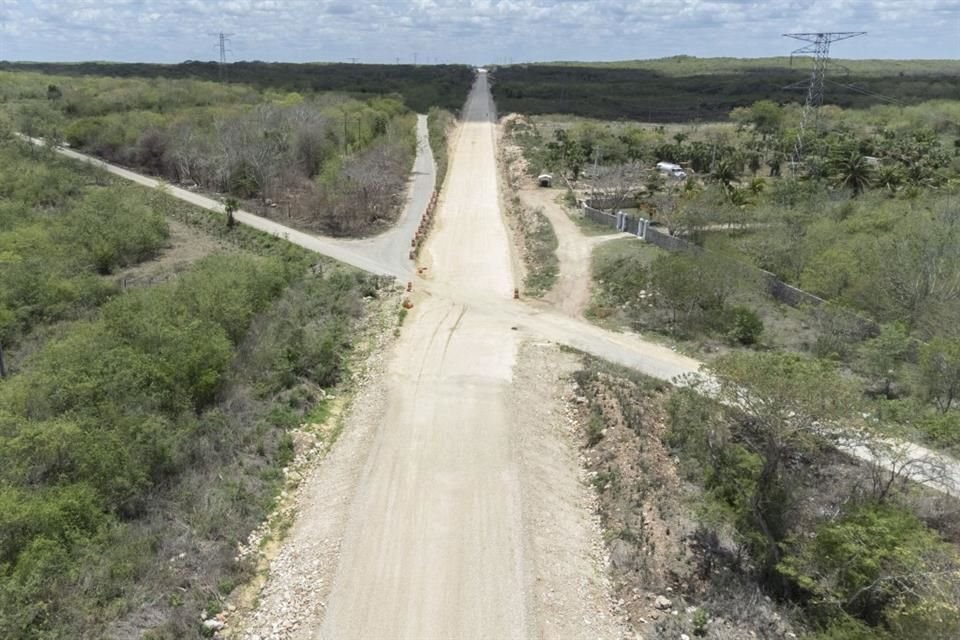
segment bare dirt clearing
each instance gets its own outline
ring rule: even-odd
[[[151,260],[118,272],[111,277],[127,286],[137,286],[153,284],[167,280],[188,269],[197,261],[213,253],[236,251],[235,246],[195,230],[183,223],[168,216],[166,220],[170,234],[167,247]]]

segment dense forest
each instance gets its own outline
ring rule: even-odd
[[[424,114],[433,106],[459,112],[475,77],[472,68],[462,65],[428,65],[318,64],[270,63],[254,61],[229,63],[223,70],[217,62],[186,61],[180,64],[113,63],[101,62],[59,63],[0,62],[0,70],[15,71],[29,71],[62,76],[95,76],[115,78],[156,78],[216,81],[223,77],[227,83],[286,92],[310,93],[335,92],[349,95],[359,100],[399,95],[409,109]]]
[[[48,76],[40,74],[0,72],[0,110],[21,133],[57,142],[174,182],[236,197],[265,216],[282,218],[286,223],[334,235],[360,235],[372,233],[390,223],[398,213],[415,151],[415,117],[398,97],[376,97],[360,101],[342,94],[292,92],[194,80]]]
[[[724,120],[733,108],[748,106],[758,100],[769,99],[780,103],[803,102],[806,90],[786,88],[808,80],[811,62],[806,58],[779,58],[746,60],[728,59],[700,59],[687,56],[659,60],[613,63],[578,64],[568,63],[498,66],[493,72],[493,91],[500,111],[528,114],[567,114],[611,120],[633,120],[649,122],[684,122]],[[865,61],[837,60],[829,72],[825,90],[827,103],[846,108],[862,108],[885,103],[910,104],[939,99],[960,99],[960,65],[954,61]]]
[[[325,390],[337,385],[349,365],[352,326],[367,314],[367,299],[378,296],[380,282],[248,229],[234,227],[158,192],[115,183],[107,174],[11,139],[8,134],[0,144],[0,341],[7,358],[6,376],[0,379],[0,636],[11,639],[128,636],[178,639],[203,636],[198,612],[216,613],[229,591],[251,571],[250,563],[234,561],[237,546],[268,514],[285,482],[281,470],[294,456],[291,432],[322,405]],[[210,230],[220,248],[155,282],[124,288],[113,274],[158,258],[169,246],[172,220],[187,223],[196,237]]]

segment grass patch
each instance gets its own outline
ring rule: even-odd
[[[332,402],[328,397],[315,404],[304,416],[302,420],[306,423],[323,425],[328,420],[332,413]]]
[[[436,191],[441,188],[445,179],[448,165],[449,145],[448,134],[456,125],[456,118],[451,112],[438,108],[431,108],[428,114],[428,131],[430,144],[434,158],[436,170]]]
[[[650,265],[659,256],[665,253],[662,249],[633,238],[622,238],[600,244],[593,250],[591,271],[595,286],[592,301],[584,313],[588,318],[606,326],[617,328],[635,328],[632,319],[639,311],[638,305],[647,305],[647,276]]]
[[[612,235],[617,233],[616,229],[599,223],[581,214],[578,210],[567,207],[567,214],[578,226],[581,232],[586,236],[599,236]]]
[[[558,241],[555,231],[544,213],[538,209],[527,209],[520,204],[519,199],[515,198],[509,210],[515,229],[520,232],[522,243],[522,255],[526,270],[526,276],[524,282],[524,294],[531,297],[541,297],[553,287],[559,274],[559,263],[556,253]]]
[[[542,296],[555,284],[559,271],[559,264],[556,254],[558,239],[546,216],[539,210],[532,213],[536,219],[536,223],[525,236],[525,244],[527,251],[526,259],[528,268],[527,276],[525,280],[525,290],[528,295]]]

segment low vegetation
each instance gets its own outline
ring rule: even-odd
[[[456,124],[456,117],[449,111],[438,108],[432,108],[428,115],[428,126],[430,143],[436,167],[437,182],[436,186],[439,191],[446,177],[449,159],[449,147],[450,143],[448,137]]]
[[[514,202],[511,208],[511,215],[522,239],[522,256],[525,266],[524,295],[539,297],[546,293],[553,287],[559,273],[559,263],[556,253],[558,241],[555,231],[542,210],[526,208],[518,202]]]
[[[689,388],[671,389],[637,375],[590,360],[575,379],[586,403],[580,405],[586,461],[598,493],[617,590],[637,631],[645,637],[780,638],[792,634],[813,640],[914,637],[920,640],[953,638],[960,630],[956,573],[960,567],[960,509],[954,500],[908,487],[903,478],[869,463],[855,462],[838,453],[816,425],[819,420],[846,419],[858,403],[858,389],[831,362],[773,353],[742,353],[721,357],[710,367],[720,399],[737,402],[716,402]]]
[[[6,345],[32,344],[0,383],[0,634],[11,639],[133,636],[171,639],[204,637],[199,615],[216,613],[231,590],[251,572],[249,561],[235,562],[237,547],[271,509],[294,451],[290,430],[314,413],[326,390],[340,383],[350,364],[353,326],[368,313],[368,299],[379,296],[382,282],[327,262],[248,229],[228,229],[222,217],[196,211],[160,193],[113,185],[107,176],[79,165],[67,165],[49,153],[9,144],[1,147],[0,250],[4,276],[0,283]],[[166,244],[168,211],[198,230],[209,227],[239,249],[206,257],[164,284],[121,290],[103,274],[139,261],[148,261]],[[56,331],[39,332],[56,322]]]
[[[513,118],[506,133],[524,150],[531,173],[546,170],[564,174],[578,192],[577,197],[652,220],[654,226],[700,247],[686,254],[663,255],[654,248],[612,244],[598,250],[593,270],[598,286],[591,315],[682,340],[704,357],[733,348],[778,349],[835,360],[860,379],[870,413],[890,431],[953,451],[960,445],[951,363],[960,312],[960,264],[957,209],[960,168],[956,101],[929,102],[899,109],[879,105],[863,110],[823,107],[819,135],[803,137],[803,164],[793,163],[801,115],[796,107],[765,100],[731,112],[731,123],[668,127],[548,118]],[[756,266],[828,303],[790,310],[768,295],[767,281]],[[683,181],[665,177],[653,168],[659,160],[680,163],[690,175]]]
[[[106,177],[95,170],[70,164],[8,142],[0,145],[0,264],[3,274],[0,284],[0,352],[17,344],[37,326],[79,318],[117,293],[116,283],[104,277],[116,270],[151,258],[166,244],[168,230],[164,217],[150,207],[145,191],[113,185]]]
[[[362,101],[340,94],[286,92],[192,80],[44,76],[40,74],[0,72],[0,107],[11,124],[27,135],[42,137],[183,185],[236,197],[260,213],[297,226],[334,235],[363,235],[382,229],[397,217],[415,151],[415,117],[398,97],[373,97]]]

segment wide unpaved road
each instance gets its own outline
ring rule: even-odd
[[[519,340],[508,319],[474,312],[463,305],[430,295],[413,311],[395,350],[389,369],[386,419],[369,456],[350,515],[341,559],[319,637],[327,639],[360,638],[528,638],[528,600],[525,587],[520,494],[515,437],[507,400]],[[481,75],[469,100],[452,162],[446,200],[441,203],[436,229],[425,256],[435,281],[460,292],[475,304],[501,299],[513,288],[508,239],[499,212],[492,117],[485,75]]]

